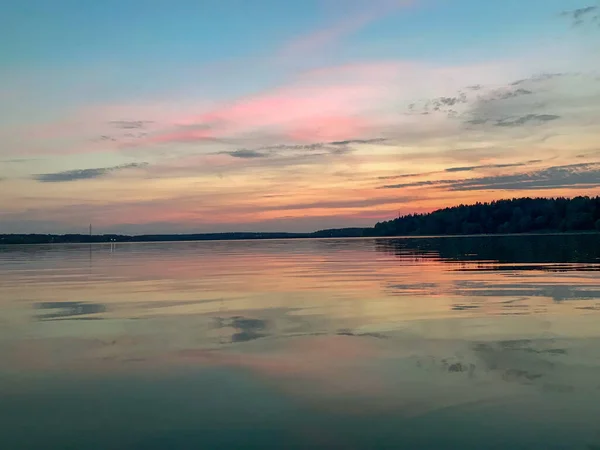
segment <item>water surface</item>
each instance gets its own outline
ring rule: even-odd
[[[594,235],[458,238],[305,240],[32,246],[0,247],[0,448],[38,449],[339,448],[348,449],[447,448],[600,449],[600,236]]]

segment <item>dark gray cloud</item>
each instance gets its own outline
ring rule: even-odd
[[[352,152],[354,150],[349,146],[345,145],[342,145],[329,149],[329,154],[334,155],[342,155],[347,154]]]
[[[506,168],[515,167],[521,167],[534,162],[539,162],[539,160],[534,161],[530,161],[526,163],[497,164],[483,165],[474,166],[454,167],[446,169],[445,168],[445,172],[451,172],[449,173],[472,171],[480,169]]]
[[[315,157],[333,155],[341,155],[346,154],[352,151],[351,145],[356,144],[380,143],[387,140],[379,137],[375,139],[359,139],[339,141],[321,142],[306,144],[281,144],[262,146],[252,149],[245,148],[232,151],[226,151],[218,152],[218,154],[226,154],[236,158],[251,159],[257,159],[268,158],[271,160],[270,164],[277,164],[298,158],[303,159],[309,157]]]
[[[439,187],[444,186],[453,191],[498,190],[516,190],[539,189],[597,187],[600,183],[600,163],[583,163],[571,165],[551,167],[535,171],[515,174],[481,177],[459,180],[449,180],[423,181],[382,186],[380,189],[396,189],[429,186]]]
[[[530,160],[525,162],[500,164],[492,164],[472,166],[461,166],[448,168],[442,171],[438,171],[419,173],[413,173],[390,176],[383,176],[376,178],[379,180],[390,180],[411,178],[427,176],[446,173],[450,173],[474,171],[482,169],[511,168],[509,167],[521,167],[542,162],[542,160]]]
[[[407,183],[398,184],[390,185],[386,185],[379,188],[381,189],[396,189],[412,187],[433,186],[444,184],[448,183],[448,180],[442,180],[438,181],[423,181]]]
[[[424,108],[424,112],[429,112],[436,111],[445,112],[454,111],[449,107],[453,107],[460,104],[464,104],[468,102],[466,94],[460,91],[457,96],[449,97],[441,97],[425,102]]]
[[[468,120],[465,122],[466,124],[475,125],[483,125],[489,122],[490,120],[491,119],[480,118],[476,118],[474,119]]]
[[[95,140],[95,141],[100,142],[116,142],[117,140],[118,139],[113,136],[106,135],[102,135],[96,139]]]
[[[561,116],[553,114],[528,114],[523,116],[499,119],[479,118],[472,119],[465,122],[466,124],[475,125],[491,124],[497,127],[516,127],[534,124],[540,124],[560,119]]]
[[[516,127],[521,121],[533,123],[537,117],[533,112],[538,110],[542,107],[542,103],[536,94],[541,94],[546,91],[548,86],[543,86],[541,83],[566,74],[558,73],[540,73],[525,79],[517,80],[499,88],[490,88],[480,84],[468,86],[459,90],[452,95],[423,100],[408,105],[407,115],[445,114],[450,118],[460,118],[468,125],[481,125],[489,123],[507,127],[512,121]],[[538,122],[545,119],[541,113]],[[530,97],[526,100],[522,97]]]
[[[376,138],[372,139],[358,139],[339,141],[321,142],[306,144],[280,144],[261,147],[257,150],[268,151],[303,150],[309,150],[309,151],[325,149],[329,147],[346,146],[354,144],[358,144],[381,143],[387,140],[383,138]]]
[[[310,151],[323,149],[322,148],[327,144],[323,143],[312,143],[310,144],[279,144],[260,147],[259,150],[270,151],[275,151],[296,150],[308,150]]]
[[[462,117],[466,125],[487,125],[506,128],[539,125],[562,117],[547,109],[561,110],[564,102],[560,102],[553,86],[549,84],[551,80],[569,75],[573,76],[576,74],[554,73],[543,73],[514,81],[505,86],[478,94],[471,104],[469,109]]]
[[[571,13],[574,19],[579,19],[593,12],[597,11],[598,7],[596,6],[589,6],[587,7],[578,9],[571,11]]]
[[[106,143],[113,142],[118,142],[126,146],[127,143],[133,144],[137,140],[147,137],[148,133],[144,131],[141,131],[138,127],[137,131],[129,131],[123,132],[119,134],[110,135],[108,134],[99,136],[99,137],[92,140],[94,142]],[[127,130],[136,130],[136,127],[131,127],[127,128],[121,128]]]
[[[105,312],[107,310],[106,306],[102,304],[81,302],[66,302],[47,302],[37,303],[35,306],[36,309],[45,310],[49,310],[50,312],[38,315],[38,320],[56,320],[72,318],[97,314]]]
[[[408,114],[415,114],[428,115],[434,113],[438,113],[445,114],[450,117],[456,117],[458,114],[457,108],[470,102],[469,98],[466,92],[460,91],[456,95],[450,96],[444,96],[431,99],[428,99],[408,105]]]
[[[332,145],[337,146],[341,145],[362,144],[377,143],[381,143],[386,141],[386,139],[382,138],[376,138],[372,139],[357,139],[353,140],[337,141],[330,142],[324,145]]]
[[[595,187],[599,185],[600,175],[600,164],[596,163],[589,164],[580,164],[564,166],[557,166],[529,173],[484,177],[450,183],[450,189],[457,191],[486,190],[494,189],[499,190],[553,189],[554,188],[574,188]]]
[[[581,78],[581,82],[590,82],[588,75],[576,72],[560,73],[547,72],[535,74],[529,77],[516,80],[498,88],[481,85],[474,85],[465,87],[448,96],[420,101],[408,105],[407,115],[432,114],[445,114],[450,118],[460,119],[465,125],[472,126],[488,125],[506,128],[524,126],[533,126],[562,118],[562,111],[573,107],[573,97],[565,96],[567,92],[562,84],[558,85],[553,81],[562,78],[571,78],[575,83],[575,78]],[[581,98],[582,105],[586,103],[586,98]]]
[[[537,83],[569,75],[570,74],[564,73],[544,73],[538,74],[532,76],[528,78],[522,79],[517,80],[511,83],[511,86],[518,86],[527,83]]]
[[[110,121],[109,124],[114,127],[120,129],[140,129],[144,128],[148,125],[154,123],[153,121],[141,120],[116,120],[114,121]]]
[[[327,143],[312,143],[310,144],[281,144],[262,146],[252,149],[244,148],[233,151],[228,151],[218,152],[218,154],[227,154],[233,157],[248,159],[269,158],[285,154],[289,152],[308,151],[309,155],[316,156],[321,155],[321,153],[315,153],[316,150],[325,150],[329,144]]]
[[[516,118],[510,118],[498,120],[495,122],[495,126],[504,127],[511,127],[522,126],[528,124],[535,123],[539,124],[560,119],[560,116],[551,114],[529,114]]]
[[[139,168],[147,166],[147,163],[133,163],[116,166],[101,168],[82,169],[35,175],[31,178],[41,182],[69,182],[81,180],[100,178],[114,172],[122,170]]]
[[[428,172],[426,173],[413,173],[397,175],[387,176],[381,176],[376,179],[380,180],[389,180],[402,179],[411,178],[428,175],[439,173],[440,172]]]
[[[233,157],[237,158],[248,159],[259,158],[263,158],[271,156],[269,153],[263,153],[255,150],[241,149],[236,151],[226,152],[221,152],[221,154],[227,154]]]
[[[498,98],[498,99],[503,100],[511,98],[513,98],[525,95],[529,95],[533,94],[533,91],[527,89],[519,88],[511,91],[507,91],[499,93]]]
[[[509,86],[503,88],[490,91],[482,95],[478,95],[476,100],[473,101],[471,115],[472,119],[466,120],[465,123],[472,125],[482,125],[491,121],[492,119],[482,116],[482,112],[486,112],[491,108],[493,103],[498,103],[504,100],[514,99],[526,95],[532,95],[533,91],[526,89]]]
[[[596,23],[600,24],[600,21],[598,13],[599,7],[594,5],[593,6],[589,6],[572,10],[564,11],[560,15],[570,20],[573,26],[579,26],[583,25],[587,23]]]

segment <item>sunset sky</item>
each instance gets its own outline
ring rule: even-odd
[[[422,212],[457,204],[519,196],[600,195],[600,4],[590,0],[257,0],[5,0],[0,17],[0,232],[85,232],[92,222],[97,233],[144,233],[246,231],[310,231],[323,228],[371,225],[403,213]]]

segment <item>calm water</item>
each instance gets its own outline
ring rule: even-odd
[[[312,240],[141,244],[10,247],[0,248],[0,449],[305,449],[600,449],[600,235],[373,240]]]

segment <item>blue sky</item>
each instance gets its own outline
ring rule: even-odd
[[[368,3],[357,1],[259,1],[227,0],[201,1],[181,0],[174,3],[159,0],[149,1],[140,0],[91,2],[65,1],[38,1],[9,1],[3,10],[2,29],[2,64],[9,74],[47,78],[46,87],[55,82],[68,92],[69,81],[78,83],[79,71],[98,68],[113,69],[104,86],[112,95],[125,95],[141,90],[147,94],[173,89],[173,83],[193,84],[207,65],[248,60],[269,58],[285,42],[327,27],[349,15],[369,11]],[[265,63],[262,74],[247,81],[236,79],[231,88],[232,95],[242,90],[259,89],[299,69],[317,64],[342,64],[355,59],[388,58],[446,61],[481,58],[493,54],[503,56],[529,43],[577,38],[564,24],[558,13],[570,6],[585,6],[586,2],[566,2],[562,0],[541,0],[490,2],[475,1],[421,0],[403,8],[393,8],[345,36],[342,42],[336,42],[335,51],[303,55],[291,64]]]

